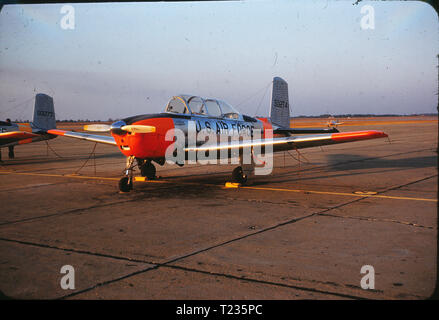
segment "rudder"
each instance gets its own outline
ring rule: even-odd
[[[56,128],[56,122],[55,115],[53,98],[45,94],[39,93],[35,96],[35,101],[33,123],[34,127],[47,130]]]
[[[289,104],[288,89],[288,85],[286,81],[279,77],[274,77],[273,80],[272,97],[270,117],[273,124],[286,128],[290,128],[290,113]]]

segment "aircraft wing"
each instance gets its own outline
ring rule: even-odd
[[[367,131],[343,132],[328,134],[321,134],[297,136],[279,137],[275,137],[272,139],[263,139],[248,141],[232,141],[231,143],[217,144],[207,142],[203,145],[198,147],[189,147],[185,148],[185,151],[203,151],[240,148],[249,147],[273,145],[274,151],[297,149],[327,145],[350,142],[387,137],[387,134],[381,131],[371,130]]]
[[[47,130],[47,133],[55,135],[62,136],[79,139],[95,142],[113,145],[117,145],[117,144],[113,137],[109,136],[97,135],[79,132],[68,131],[56,129],[49,129],[51,130]]]
[[[367,131],[342,132],[327,134],[303,135],[299,136],[277,137],[270,139],[265,139],[242,141],[233,141],[229,143],[219,144],[214,143],[210,144],[208,142],[200,146],[194,147],[189,147],[185,148],[185,151],[202,151],[228,149],[232,149],[249,147],[273,145],[274,151],[293,149],[297,149],[334,144],[388,137],[383,131],[369,130]],[[113,145],[117,145],[113,137],[109,136],[96,135],[92,134],[61,130],[57,129],[47,130],[47,133],[62,136],[85,140],[95,142]]]
[[[0,133],[0,139],[4,139],[19,140],[31,138],[36,137],[39,135],[31,132],[19,131],[12,131],[10,132],[6,132]]]
[[[279,133],[280,134],[290,133],[291,134],[309,134],[328,133],[336,133],[340,131],[338,129],[334,127],[330,128],[285,128],[279,127],[281,128],[274,129],[273,132],[275,134]]]

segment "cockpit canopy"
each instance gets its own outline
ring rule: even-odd
[[[219,118],[232,119],[241,119],[242,117],[239,112],[235,110],[232,106],[221,100],[213,99],[204,99],[198,96],[184,95],[180,95],[178,96],[174,96],[168,103],[165,111],[168,112],[181,114],[196,115],[207,116]]]

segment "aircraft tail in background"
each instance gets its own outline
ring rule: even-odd
[[[38,93],[35,98],[34,115],[32,124],[36,128],[47,130],[56,128],[56,122],[55,115],[53,98],[45,94]]]
[[[329,126],[329,128],[290,128],[290,109],[289,105],[288,84],[286,81],[279,77],[274,77],[273,80],[272,96],[271,109],[270,115],[271,121],[274,127],[274,133],[287,134],[307,134],[330,133],[335,133],[339,132],[336,126]]]
[[[288,85],[286,81],[279,77],[274,77],[273,80],[272,97],[270,117],[272,123],[280,127],[286,128],[290,128],[290,113],[288,91]]]

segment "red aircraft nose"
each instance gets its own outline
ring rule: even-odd
[[[167,131],[174,129],[174,124],[172,118],[153,118],[140,121],[130,124],[134,126],[152,126],[156,128],[154,132],[143,133],[135,132],[126,132],[124,135],[112,134],[122,153],[127,156],[133,156],[142,159],[148,159],[161,158],[165,157],[165,153],[168,146],[173,143],[173,140],[167,142],[165,139]]]

